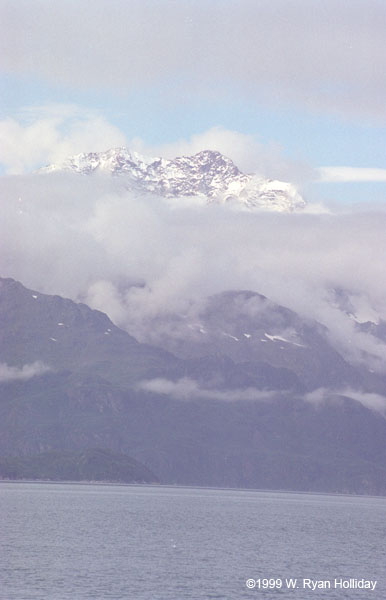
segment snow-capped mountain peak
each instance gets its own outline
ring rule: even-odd
[[[41,174],[57,171],[68,171],[88,175],[96,173],[106,173],[124,178],[125,184],[141,191],[154,193],[166,197],[194,197],[206,199],[207,203],[228,203],[237,208],[257,209],[289,212],[304,208],[305,202],[293,184],[264,178],[251,174],[243,174],[233,162],[218,151],[204,150],[192,156],[182,156],[171,160],[158,157],[146,157],[122,147],[99,153],[85,153],[70,157],[60,164],[51,165],[40,170]]]

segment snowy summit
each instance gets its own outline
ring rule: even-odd
[[[154,193],[166,197],[196,197],[206,199],[207,203],[229,203],[236,207],[284,212],[291,212],[305,207],[305,202],[293,184],[276,180],[267,179],[253,174],[243,174],[232,161],[217,151],[204,150],[192,156],[179,157],[172,160],[161,158],[153,158],[145,157],[135,152],[131,152],[126,148],[118,148],[99,153],[85,153],[70,157],[60,164],[54,164],[40,169],[41,174],[57,171],[70,171],[82,174],[106,173],[126,178],[124,182],[139,190]]]

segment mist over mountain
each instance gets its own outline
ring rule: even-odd
[[[8,457],[0,460],[3,477],[8,473],[43,474],[64,479],[69,472],[76,479],[87,473],[99,473],[94,477],[120,481],[124,474],[124,459],[98,453],[89,470],[79,471],[78,454],[97,447],[127,456],[143,464],[142,477],[167,483],[378,493],[385,493],[384,461],[386,430],[386,399],[378,392],[385,386],[385,379],[375,374],[354,369],[323,339],[323,328],[316,323],[306,322],[292,312],[252,292],[233,292],[210,298],[200,328],[206,329],[209,339],[203,345],[188,339],[178,348],[178,357],[157,347],[142,344],[115,326],[104,314],[66,299],[30,290],[12,279],[2,279],[0,287],[0,387],[1,415],[0,456]],[[245,346],[237,346],[236,335],[245,328]],[[262,325],[269,330],[258,342]],[[220,335],[227,314],[227,331]],[[245,301],[250,302],[248,315],[245,311]]]
[[[257,292],[309,319],[314,319],[325,326],[330,343],[352,364],[363,364],[375,370],[384,370],[386,351],[384,342],[375,332],[379,324],[386,320],[386,288],[381,257],[386,250],[385,229],[385,212],[370,210],[365,206],[337,213],[314,213],[311,204],[291,212],[247,207],[242,191],[230,201],[225,201],[224,190],[229,190],[235,180],[249,181],[233,163],[218,153],[209,151],[176,160],[144,159],[128,151],[115,150],[99,154],[84,155],[67,161],[67,167],[27,176],[9,176],[0,178],[2,206],[0,269],[3,276],[12,277],[41,292],[65,296],[106,312],[115,323],[142,341],[163,345],[163,338],[178,335],[178,319],[185,314],[194,322],[206,298],[228,290],[249,290]],[[266,205],[278,206],[281,191],[274,202],[264,195]],[[74,172],[73,165],[87,173]],[[375,328],[363,326],[366,322],[373,323]]]
[[[385,213],[367,211],[332,213],[312,212],[291,185],[242,174],[231,161],[217,152],[207,151],[173,160],[147,159],[123,149],[78,156],[29,176],[1,177],[2,203],[0,314],[0,390],[2,418],[0,456],[25,457],[54,452],[74,454],[98,448],[140,461],[160,482],[171,483],[374,493],[385,493],[386,379],[386,288],[381,257],[386,250]],[[109,462],[115,474],[120,473],[119,458]]]

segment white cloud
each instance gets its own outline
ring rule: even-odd
[[[190,378],[186,377],[175,381],[164,378],[158,378],[141,381],[137,387],[142,390],[159,395],[164,395],[178,400],[205,399],[228,401],[266,401],[272,399],[278,392],[253,388],[229,390],[212,389],[204,388],[196,381]],[[386,397],[382,395],[374,393],[369,393],[349,388],[334,390],[326,388],[319,388],[302,396],[303,400],[312,404],[317,405],[327,402],[335,402],[340,401],[342,397],[351,399],[357,401],[366,408],[380,413],[386,416]]]
[[[376,168],[363,168],[343,166],[330,166],[328,167],[321,167],[318,169],[320,177],[318,181],[325,182],[386,182],[386,169]]]
[[[319,404],[328,401],[333,401],[341,397],[347,397],[359,402],[365,407],[380,413],[386,415],[386,397],[380,394],[363,392],[359,390],[355,390],[348,388],[337,390],[333,390],[325,388],[320,388],[305,395],[304,398],[307,402],[314,404]]]
[[[169,397],[181,400],[189,400],[193,398],[197,399],[201,398],[206,399],[226,401],[245,401],[268,400],[274,395],[274,392],[253,388],[225,390],[202,388],[199,383],[192,379],[188,378],[182,378],[176,381],[160,378],[142,381],[138,384],[138,388],[142,390],[161,395],[166,395]]]
[[[0,121],[0,162],[5,166],[7,173],[21,173],[35,169],[43,165],[54,162],[59,162],[69,156],[80,152],[101,151],[110,147],[126,145],[126,138],[119,130],[95,112],[83,111],[78,107],[71,105],[56,105],[31,109],[25,109],[18,119],[10,117]]]
[[[13,366],[10,366],[5,363],[0,363],[0,382],[7,382],[21,380],[27,380],[32,378],[46,373],[52,369],[40,361],[35,362],[30,364],[26,364],[21,368]]]

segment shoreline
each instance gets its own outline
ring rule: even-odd
[[[83,480],[79,481],[65,480],[13,479],[0,479],[0,485],[12,483],[21,484],[38,484],[61,485],[95,486],[108,487],[115,486],[124,487],[145,487],[167,489],[207,490],[217,491],[240,492],[271,494],[283,494],[301,495],[363,498],[386,499],[386,495],[360,494],[337,492],[292,490],[276,489],[242,488],[226,487],[185,485],[183,484],[169,484],[137,482],[130,483],[120,482]]]

